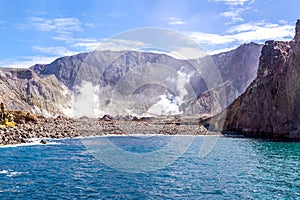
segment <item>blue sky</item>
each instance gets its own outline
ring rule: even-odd
[[[29,67],[36,63],[49,63],[58,57],[72,55],[81,52],[92,51],[102,41],[122,32],[138,28],[149,27],[156,27],[169,29],[177,31],[189,37],[201,46],[206,52],[211,53],[230,49],[244,43],[253,42],[263,43],[267,40],[273,39],[278,40],[291,40],[294,34],[294,26],[296,21],[300,16],[300,1],[294,0],[183,0],[162,0],[158,1],[152,0],[72,0],[0,0],[0,67]]]

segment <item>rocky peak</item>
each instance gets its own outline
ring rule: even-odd
[[[276,41],[268,41],[264,46],[261,54],[257,76],[255,80],[250,85],[243,94],[230,105],[227,110],[223,132],[240,132],[249,137],[273,137],[296,138],[300,138],[300,70],[299,66],[300,60],[300,41],[300,26],[300,19],[296,24],[296,34],[294,40],[290,42]],[[219,117],[224,117],[220,115]]]
[[[20,70],[16,71],[16,75],[18,79],[27,79],[29,80],[33,78],[34,76],[34,72],[32,70],[28,69],[24,70]]]
[[[298,40],[299,42],[300,36],[300,20],[298,19],[296,23],[295,34],[294,40],[297,42]]]
[[[14,69],[7,68],[3,68],[1,69],[1,73],[0,77],[3,79],[6,79],[7,77],[17,79],[23,79],[30,80],[34,78],[36,74],[35,74],[33,70],[29,69],[16,68]]]
[[[282,70],[282,64],[286,62],[288,58],[289,54],[290,44],[289,42],[280,41],[276,41],[270,40],[272,41],[267,41],[262,49],[260,60],[259,59],[260,64],[257,73],[257,77],[260,77],[272,75],[276,72],[278,72]]]

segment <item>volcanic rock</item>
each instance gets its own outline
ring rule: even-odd
[[[13,110],[22,110],[28,112],[40,114],[48,116],[53,116],[61,114],[64,115],[66,114],[65,110],[69,108],[71,96],[66,86],[57,80],[55,76],[51,75],[40,77],[31,69],[18,69],[0,68],[0,93],[2,94],[0,97],[0,101],[6,105],[8,109]]]
[[[115,119],[111,116],[109,115],[105,115],[101,118],[99,119],[102,121],[112,121]]]
[[[251,137],[275,137],[300,138],[300,42],[300,22],[298,19],[296,26],[296,34],[293,40],[288,42],[272,41],[267,41],[263,47],[256,79],[250,85],[243,94],[228,107],[224,125],[224,132],[230,131],[241,132],[245,135]],[[222,118],[221,115],[216,117]]]

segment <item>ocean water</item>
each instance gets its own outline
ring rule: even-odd
[[[86,142],[79,139],[52,140],[46,145],[40,145],[36,143],[32,145],[0,148],[0,199],[300,199],[300,143],[286,142],[273,142],[269,141],[239,138],[218,138],[214,148],[204,157],[199,156],[199,150],[204,142],[205,136],[193,138],[192,143],[187,150],[174,161],[159,169],[152,171],[146,171],[142,173],[134,173],[109,166],[100,157],[94,156],[100,152],[94,151],[86,146]],[[117,148],[132,154],[144,154],[146,158],[149,153],[157,151],[167,146],[173,137],[165,136],[157,136],[146,138],[124,136],[116,137],[95,138],[91,140],[100,142],[110,140]],[[111,150],[112,155],[105,156],[118,161]],[[170,155],[165,154],[162,161],[167,159]],[[122,165],[122,161],[117,164]]]

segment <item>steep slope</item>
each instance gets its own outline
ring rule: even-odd
[[[298,19],[296,26],[296,34],[293,40],[289,42],[267,41],[263,47],[256,79],[251,84],[243,94],[228,107],[223,131],[234,131],[241,132],[247,136],[254,137],[277,137],[300,138],[300,63],[300,22]]]
[[[59,114],[68,115],[70,114],[71,106],[71,96],[69,93],[67,88],[52,75],[43,78],[39,78],[32,70],[28,69],[8,69],[0,68],[0,93],[1,91],[0,101],[5,103],[8,109],[13,110],[22,110],[44,115],[48,116],[59,115]]]
[[[236,49],[228,52],[212,55],[212,59],[219,71],[223,81],[223,85],[217,87],[209,92],[205,91],[199,95],[198,100],[198,105],[201,113],[210,113],[211,105],[213,101],[218,101],[218,95],[220,87],[225,89],[226,98],[226,102],[220,110],[223,110],[239,96],[243,93],[249,84],[255,79],[257,70],[258,69],[259,59],[261,52],[262,46],[254,43],[247,44],[243,44]]]

